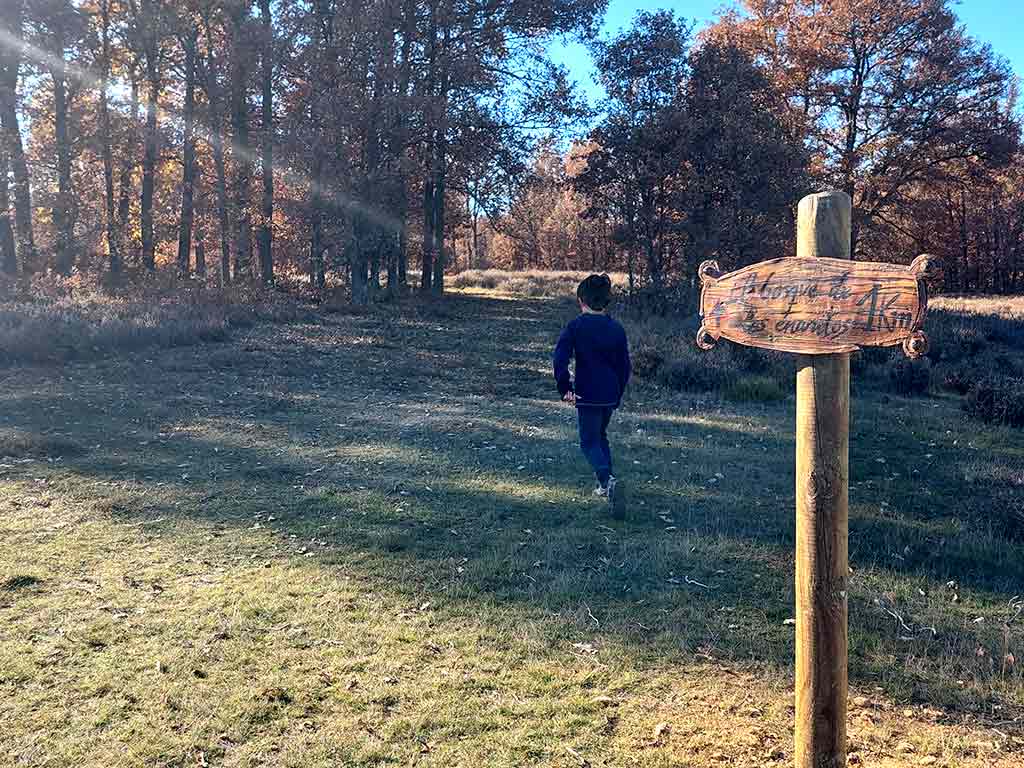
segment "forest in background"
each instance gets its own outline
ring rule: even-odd
[[[341,282],[358,305],[407,287],[441,293],[447,272],[482,267],[622,270],[633,289],[690,291],[698,263],[715,257],[726,269],[792,252],[795,203],[805,193],[829,186],[853,196],[856,257],[903,262],[924,251],[944,257],[946,291],[1008,293],[1024,291],[1024,184],[1017,80],[1004,59],[968,35],[948,0],[747,0],[702,32],[669,11],[637,14],[632,25],[605,39],[597,36],[604,0],[309,0],[9,0],[0,23],[0,269],[23,286],[73,275],[121,284],[153,270],[217,284],[295,281],[317,290]],[[588,105],[546,50],[561,35],[588,41],[606,98]]]

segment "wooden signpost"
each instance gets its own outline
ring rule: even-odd
[[[796,623],[795,684],[796,690],[795,763],[798,768],[845,768],[846,764],[849,390],[849,353],[865,346],[902,346],[908,356],[917,357],[927,352],[928,342],[922,329],[928,301],[927,278],[938,263],[930,256],[919,256],[909,268],[884,263],[851,262],[851,200],[844,192],[833,191],[805,197],[798,206],[797,256],[758,263],[723,276],[715,262],[706,262],[698,269],[702,281],[700,347],[710,350],[721,337],[745,345],[799,354],[796,425]]]
[[[927,350],[927,339],[921,328],[927,308],[927,290],[922,276],[933,261],[929,256],[920,256],[909,268],[890,264],[845,261],[837,258],[784,258],[758,263],[726,275],[719,275],[716,262],[705,262],[699,271],[703,282],[701,310],[704,320],[697,344],[708,350],[721,336],[737,343],[792,353],[823,354],[855,351],[864,346],[890,346],[902,344],[907,355],[917,358]]]

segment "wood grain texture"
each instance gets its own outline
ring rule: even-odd
[[[797,243],[796,248],[798,258],[832,258],[846,260],[851,258],[852,243],[851,238],[852,204],[848,195],[839,191],[830,191],[806,196],[799,201],[798,210]]]
[[[847,626],[849,435],[849,353],[801,355],[797,378],[796,447],[796,553],[795,584],[796,615],[795,670],[795,765],[799,768],[844,768],[846,764],[847,667],[848,651]],[[813,258],[820,254],[850,253],[850,198],[840,191],[803,199],[798,214],[798,258],[809,268],[812,261],[826,271],[833,260]],[[912,286],[916,298],[917,281]]]
[[[796,257],[761,262],[717,278],[712,265],[703,267],[701,309],[704,330],[713,341],[723,337],[744,345],[804,354],[825,354],[854,351],[865,346],[896,346],[921,330],[927,308],[927,293],[922,277],[910,267],[875,262],[854,262],[832,258],[813,258]]]

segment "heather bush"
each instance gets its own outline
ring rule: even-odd
[[[642,377],[652,377],[665,362],[665,354],[654,345],[647,343],[634,345],[631,355],[632,371],[634,375]]]
[[[902,356],[903,352],[897,349],[895,350],[891,347],[868,347],[852,353],[850,359],[851,377],[856,380],[860,379],[867,380],[875,376],[880,368],[884,368],[896,354]]]
[[[988,343],[1007,347],[1013,350],[1024,350],[1024,297],[995,297],[991,298],[973,297],[969,298],[940,298],[931,302],[928,319],[929,335],[939,333],[934,338],[937,342],[946,343],[942,335],[946,328],[953,329],[966,326],[972,328]]]
[[[450,277],[447,284],[453,288],[464,289],[489,290],[532,297],[574,296],[578,285],[589,273],[585,271],[560,271],[528,270],[516,272],[491,269],[485,270],[467,270]],[[626,276],[620,273],[608,273],[613,283],[620,290],[624,288],[627,282]]]
[[[882,387],[904,396],[926,395],[932,387],[969,396],[968,410],[986,420],[1013,424],[1019,419],[1013,386],[977,383],[990,375],[1001,381],[1018,381],[1024,373],[1024,301],[1013,299],[938,299],[933,299],[926,327],[931,345],[925,360],[909,361],[899,347],[870,347],[851,354],[851,376],[857,386]],[[767,402],[784,398],[791,389],[799,360],[799,356],[737,345],[724,340],[707,353],[697,349],[694,342],[700,319],[691,306],[694,299],[686,286],[627,292],[625,275],[611,275],[621,292],[616,315],[625,324],[631,343],[634,376],[677,391],[710,392],[738,401]],[[578,282],[586,276],[586,272],[471,270],[451,277],[450,286],[494,291],[531,296],[574,296]],[[1001,406],[988,395],[997,389],[1001,394]]]
[[[976,378],[966,366],[951,366],[935,369],[935,374],[938,384],[942,389],[953,392],[960,395],[966,395],[974,385]]]
[[[229,290],[211,290],[196,284],[170,281],[163,272],[130,285],[123,294],[117,290],[72,279],[43,281],[8,289],[0,305],[0,366],[18,363],[56,363],[151,347],[172,347],[225,340],[233,328],[251,326],[258,322],[294,322],[315,319],[315,314],[285,293],[245,285]]]
[[[730,355],[740,369],[749,373],[759,374],[770,370],[780,361],[772,357],[777,353],[757,348],[729,344],[727,348]]]
[[[888,383],[895,393],[904,396],[926,395],[930,387],[931,379],[931,363],[927,358],[919,360],[911,360],[901,355],[892,357],[886,368]]]
[[[1016,359],[1008,354],[1000,351],[992,356],[990,366],[986,366],[995,374],[1012,378],[1019,378],[1024,376],[1024,369],[1019,358]]]
[[[728,387],[736,380],[738,372],[735,366],[731,365],[727,355],[717,355],[713,352],[703,352],[693,347],[686,349],[659,368],[655,375],[655,381],[673,390],[700,392],[720,391]]]
[[[1024,379],[992,376],[984,379],[975,384],[967,395],[963,408],[972,416],[987,423],[1005,425],[1015,427],[1024,427]]]
[[[999,316],[940,308],[928,311],[927,330],[930,341],[928,356],[933,362],[959,363],[968,362],[991,352],[993,348],[1006,347],[1016,350],[1024,350],[1024,321],[1018,316]]]
[[[650,317],[673,318],[683,316],[692,316],[696,311],[698,296],[690,289],[689,285],[671,285],[660,289],[654,289],[648,286],[635,287],[623,294],[623,304],[633,314]]]
[[[764,376],[747,376],[737,380],[726,388],[723,393],[726,399],[742,402],[772,402],[785,399],[787,395],[780,383],[775,379]]]

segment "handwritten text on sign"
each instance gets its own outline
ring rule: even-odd
[[[784,258],[755,264],[722,276],[715,262],[704,262],[699,270],[702,281],[701,314],[704,322],[698,335],[698,345],[708,349],[721,337],[741,344],[794,353],[814,354],[850,352],[864,346],[892,346],[902,343],[907,354],[915,358],[927,350],[927,340],[922,330],[927,304],[926,272],[935,261],[922,255],[910,267],[888,264],[822,258],[808,259]]]

